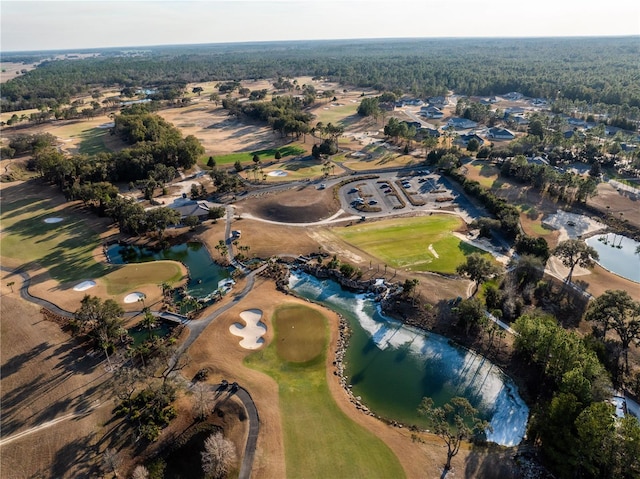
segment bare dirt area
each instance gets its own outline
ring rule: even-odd
[[[254,216],[268,220],[286,223],[308,223],[320,221],[329,217],[338,211],[339,203],[334,197],[331,189],[318,190],[316,186],[310,184],[295,187],[286,191],[270,194],[237,203],[237,212],[241,214],[246,212]]]
[[[618,191],[608,183],[600,183],[598,186],[598,195],[588,200],[588,204],[595,207],[604,214],[619,215],[622,213],[622,218],[626,220],[636,228],[640,228],[640,200],[634,196],[622,190]]]
[[[88,477],[100,449],[101,425],[110,417],[112,406],[105,383],[109,377],[98,358],[89,355],[67,334],[61,331],[57,324],[44,320],[37,306],[24,302],[6,286],[3,278],[1,291],[3,296],[0,306],[2,315],[0,356],[2,364],[2,438],[0,442],[0,461],[3,477],[20,478],[45,477],[55,478]]]
[[[18,77],[22,75],[26,72],[32,70],[36,68],[37,64],[29,64],[10,62],[0,62],[0,83],[4,83],[14,78]]]

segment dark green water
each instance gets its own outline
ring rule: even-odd
[[[229,277],[229,271],[213,261],[207,250],[202,243],[191,242],[184,244],[176,245],[164,250],[157,250],[136,246],[114,244],[108,247],[107,254],[111,263],[116,264],[139,263],[160,260],[174,260],[183,263],[189,269],[190,280],[186,288],[189,294],[197,298],[203,298],[218,289],[218,282]]]
[[[518,444],[524,436],[529,411],[512,380],[485,358],[455,344],[443,337],[407,327],[382,315],[372,296],[345,291],[335,282],[328,280],[321,281],[312,276],[297,272],[291,275],[290,288],[302,296],[319,302],[343,315],[349,323],[352,332],[345,356],[346,374],[355,396],[360,396],[363,403],[378,415],[408,424],[425,425],[416,412],[423,397],[431,397],[437,405],[442,405],[455,396],[465,396],[491,424],[493,431],[487,433],[488,440],[505,445]]]
[[[141,344],[146,340],[149,339],[149,331],[144,327],[139,326],[128,330],[129,335],[133,338],[133,346],[137,346]],[[160,320],[158,320],[155,328],[152,328],[151,333],[152,336],[163,338],[169,335],[173,329],[174,326],[167,322]]]

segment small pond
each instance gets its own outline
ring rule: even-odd
[[[175,325],[165,321],[158,320],[155,327],[150,330],[142,326],[137,326],[128,330],[129,335],[133,338],[132,346],[138,346],[151,337],[156,337],[163,338],[169,335],[172,331]]]
[[[599,264],[606,269],[618,275],[635,282],[640,282],[640,255],[636,254],[636,250],[640,245],[640,243],[624,236],[609,233],[605,235],[596,235],[587,239],[586,243],[597,251],[599,255]]]
[[[229,278],[230,274],[229,270],[215,263],[202,243],[196,242],[176,245],[164,250],[157,250],[139,246],[115,244],[108,246],[107,253],[110,262],[114,264],[121,264],[147,262],[161,260],[172,260],[182,262],[189,270],[190,280],[187,286],[187,293],[196,298],[203,298],[217,290],[221,281]]]
[[[293,272],[290,281],[290,288],[301,296],[317,301],[343,315],[351,327],[351,335],[345,356],[345,372],[355,397],[361,396],[363,403],[378,415],[408,424],[415,424],[426,427],[424,420],[416,414],[422,397],[431,397],[438,406],[457,396],[465,396],[494,429],[487,433],[487,439],[502,445],[515,445],[521,442],[526,431],[529,409],[520,396],[514,382],[487,359],[455,344],[442,336],[408,327],[383,315],[372,295],[358,294],[343,290],[335,281],[321,280],[301,272]]]

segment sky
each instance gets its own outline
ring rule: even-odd
[[[640,35],[640,0],[404,0],[226,0],[190,1],[162,0],[107,1],[99,0],[65,1],[30,0],[0,0],[0,52],[184,44],[295,40],[374,38],[587,36]]]

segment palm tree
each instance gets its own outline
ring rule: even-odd
[[[144,316],[141,323],[148,331],[148,338],[151,339],[152,337],[152,330],[156,325],[156,317],[152,313],[149,308],[145,308],[144,312]]]

